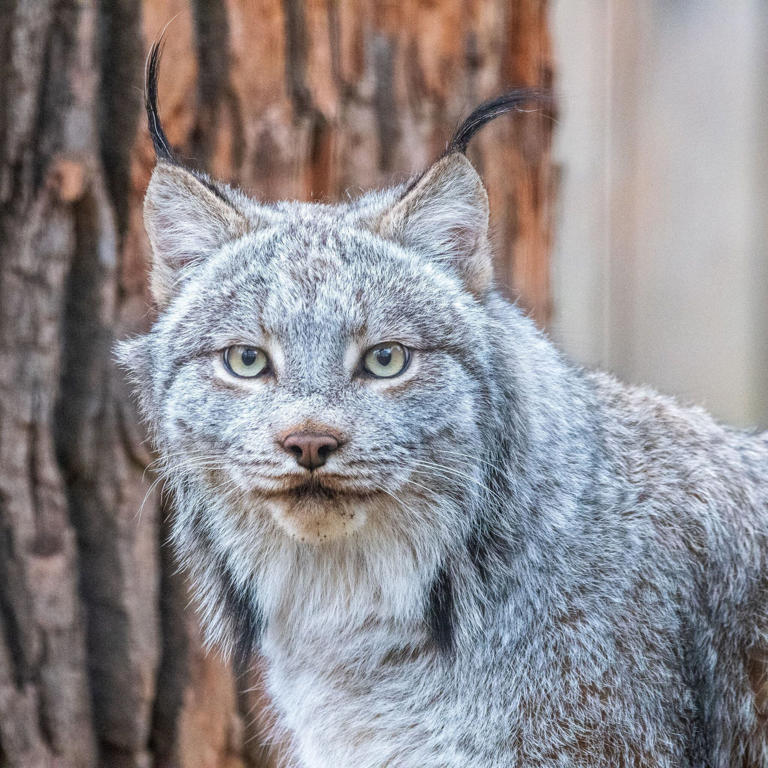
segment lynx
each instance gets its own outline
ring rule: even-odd
[[[493,282],[485,187],[464,152],[479,127],[532,97],[523,90],[486,103],[471,114],[433,165],[409,182],[335,205],[288,202],[265,204],[179,164],[169,146],[157,113],[158,47],[148,61],[147,112],[158,160],[145,199],[145,221],[153,252],[152,289],[159,314],[149,333],[122,343],[119,357],[130,371],[174,500],[173,546],[192,577],[209,642],[241,654],[262,653],[277,717],[291,739],[292,761],[305,768],[487,768],[752,767],[768,765],[768,437],[720,427],[706,412],[571,364]]]

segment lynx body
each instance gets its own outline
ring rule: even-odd
[[[123,343],[120,358],[130,368],[175,500],[173,545],[193,578],[210,642],[247,654],[261,650],[278,719],[290,736],[296,765],[311,768],[430,767],[492,768],[768,766],[768,439],[721,427],[703,412],[569,364],[521,312],[494,290],[487,233],[488,211],[484,186],[462,152],[475,129],[517,102],[502,99],[475,112],[438,162],[409,184],[336,206],[289,203],[263,205],[176,164],[156,116],[156,50],[149,66],[148,109],[159,160],[146,197],[146,223],[154,251],[153,288],[160,314],[149,334]]]

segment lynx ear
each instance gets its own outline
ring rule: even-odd
[[[216,191],[192,173],[178,165],[161,161],[154,170],[144,201],[144,221],[153,251],[153,260],[151,276],[151,289],[157,303],[161,308],[167,304],[185,273],[199,264],[229,241],[233,240],[246,233],[248,224],[244,216]]]
[[[420,252],[429,258],[449,265],[460,275],[469,290],[476,296],[482,296],[489,286],[492,275],[492,264],[488,235],[488,198],[480,177],[464,155],[456,150],[438,160],[395,205],[383,214],[374,227],[379,234]]]

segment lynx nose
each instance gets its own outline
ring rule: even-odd
[[[289,435],[283,440],[282,445],[285,450],[293,455],[300,466],[312,470],[325,464],[329,455],[339,447],[338,439],[329,434],[321,434],[309,432],[297,432]]]

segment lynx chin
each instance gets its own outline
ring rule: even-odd
[[[493,286],[486,189],[463,151],[477,128],[536,95],[517,91],[480,106],[459,129],[441,158],[410,182],[338,204],[263,203],[178,163],[158,119],[156,89],[159,49],[153,47],[147,68],[147,112],[158,160],[145,199],[145,221],[153,252],[152,289],[159,313],[150,333],[121,343],[119,357],[130,371],[175,503],[172,545],[193,579],[209,641],[231,652],[263,654],[275,711],[291,742],[291,764],[305,768],[624,768],[753,768],[768,766],[768,437],[723,428],[702,411],[573,365]]]

